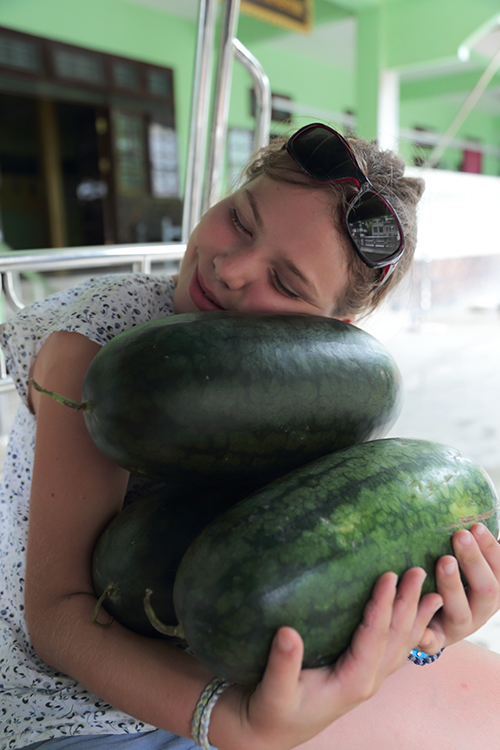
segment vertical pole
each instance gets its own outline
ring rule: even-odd
[[[207,174],[203,202],[203,211],[207,210],[219,199],[223,168],[223,164],[227,134],[227,126],[229,110],[234,52],[233,41],[236,35],[239,14],[240,0],[225,0],[223,11],[223,20],[219,44],[219,50],[218,63],[215,86],[215,100],[212,114],[211,135],[207,165]]]
[[[206,147],[209,118],[210,98],[217,0],[200,0],[198,30],[194,74],[191,113],[191,120],[186,175],[186,179],[183,214],[182,242],[187,242],[192,231],[197,224],[201,215]]]

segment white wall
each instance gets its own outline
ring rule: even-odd
[[[429,261],[452,258],[500,254],[500,178],[496,177],[440,170],[409,168],[407,173],[422,177],[426,182],[426,188],[419,207],[419,229],[416,259]]]

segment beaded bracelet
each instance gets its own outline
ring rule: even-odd
[[[191,730],[193,741],[204,750],[210,750],[210,744],[208,738],[208,732],[211,714],[214,707],[219,697],[225,689],[233,684],[221,678],[214,678],[206,687],[202,693],[194,711]]]
[[[413,649],[407,659],[411,661],[417,665],[422,666],[433,663],[440,657],[444,650],[444,647],[440,651],[435,654],[430,655],[418,649]]]

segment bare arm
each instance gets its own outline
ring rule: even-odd
[[[98,628],[90,622],[95,603],[91,577],[91,558],[94,545],[103,527],[121,508],[129,474],[105,458],[93,444],[87,432],[82,414],[56,403],[48,397],[34,391],[30,395],[37,418],[36,446],[30,507],[25,602],[29,628],[35,650],[51,666],[74,677],[113,705],[142,720],[188,736],[192,711],[202,689],[211,677],[195,660],[165,643],[140,637],[115,623],[108,629]],[[100,347],[80,335],[64,333],[52,334],[35,362],[33,377],[45,386],[80,400],[82,381],[88,366]]]

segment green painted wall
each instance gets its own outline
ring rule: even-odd
[[[191,61],[193,44],[192,31],[193,24],[167,15],[145,5],[141,6],[119,0],[14,0],[3,0],[0,4],[0,24],[31,33],[120,55],[126,52],[128,56],[162,65],[168,60],[174,60],[185,51]]]
[[[437,57],[455,56],[457,46],[499,12],[498,0],[421,0],[414,2],[387,0],[381,8],[372,7],[358,12],[359,25],[358,66],[356,73],[285,51],[277,51],[271,44],[284,33],[269,26],[269,33],[258,35],[264,24],[244,17],[240,19],[240,37],[261,62],[269,77],[274,92],[290,96],[297,102],[331,112],[354,111],[358,116],[360,133],[368,138],[375,135],[377,74],[382,66],[417,66]],[[119,0],[0,0],[0,25],[77,45],[174,68],[176,110],[182,172],[185,164],[190,114],[192,77],[196,32],[195,23],[167,15],[155,9]],[[418,125],[444,132],[457,113],[460,103],[447,100],[450,81],[441,80],[443,96],[430,99],[424,83],[403,85],[400,115],[402,127],[411,128]],[[236,63],[233,78],[230,126],[252,128],[249,106],[250,76]],[[500,119],[473,112],[461,129],[458,136],[475,138],[500,147]],[[500,174],[500,160],[487,158],[485,165],[490,173]],[[458,154],[446,153],[446,163],[456,166]],[[322,0],[322,12],[328,10],[327,0]]]
[[[376,7],[364,10],[358,14],[357,35],[356,103],[354,108],[357,115],[357,131],[360,136],[369,140],[375,139],[377,135],[378,103],[378,86],[380,70],[385,66],[385,52],[386,50],[384,12]]]
[[[388,47],[388,55],[387,62],[390,67],[401,68],[408,66],[414,67],[420,65],[424,67],[435,61],[456,60],[457,50],[475,31],[489,22],[500,13],[499,0],[421,0],[410,2],[395,0],[389,0],[386,4],[386,16]]]

